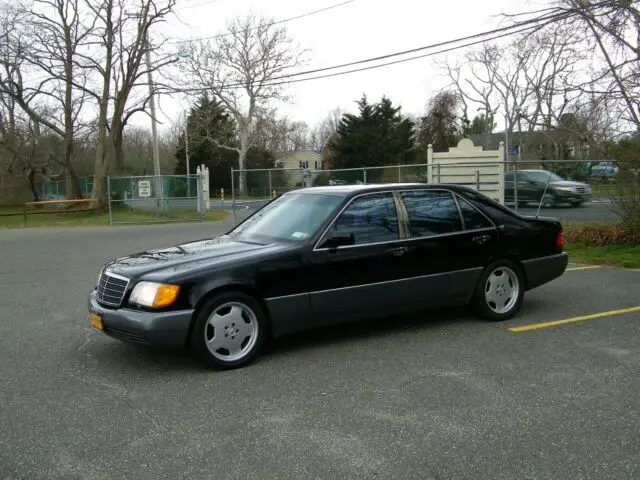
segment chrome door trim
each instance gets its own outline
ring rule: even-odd
[[[304,294],[288,295],[280,297],[272,297],[264,300],[272,300],[281,299],[298,296],[299,295],[314,295],[331,292],[351,290],[363,288],[367,288],[372,286],[385,285],[415,280],[419,280],[454,274],[467,272],[470,273],[484,270],[484,267],[474,267],[469,269],[455,270],[433,274],[418,276],[407,277],[399,279],[363,284],[352,286],[321,290],[312,291]]]

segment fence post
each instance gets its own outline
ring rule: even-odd
[[[398,183],[401,183],[402,182],[401,171],[401,167],[402,166],[398,165]]]
[[[132,208],[135,212],[135,186],[134,179],[135,178],[131,177],[131,192],[132,198],[131,196],[132,202]],[[125,205],[126,207],[126,202]]]
[[[270,197],[272,194],[272,172],[270,168],[268,171],[268,182],[269,188],[268,192]]]
[[[480,190],[480,172],[478,169],[476,172],[476,188],[479,193]]]
[[[363,178],[364,184],[367,184],[367,170],[363,168]]]
[[[109,225],[113,225],[112,216],[111,195],[110,182],[110,178],[108,175],[107,180],[107,195],[108,205],[109,221]]]
[[[234,227],[236,226],[236,222],[235,201],[235,184],[234,173],[234,169],[235,168],[231,167],[231,180],[232,200],[232,207],[233,223]]]
[[[204,187],[202,177],[198,175],[197,188],[197,195],[198,197],[197,201],[199,214],[201,223],[204,219],[205,215],[205,208]]]
[[[518,188],[517,175],[518,165],[518,161],[517,158],[514,162],[514,199],[515,205],[514,207],[516,212],[518,212]],[[518,148],[518,158],[520,155],[520,145]]]

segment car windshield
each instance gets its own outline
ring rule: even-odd
[[[533,175],[540,179],[544,181],[555,182],[564,181],[565,179],[556,174],[552,172],[546,171],[540,171],[538,172],[534,172]]]
[[[243,240],[263,242],[278,241],[287,241],[302,242],[314,235],[321,225],[343,200],[342,196],[334,195],[303,193],[288,193],[273,201],[230,232],[230,237]]]

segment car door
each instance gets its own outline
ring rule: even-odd
[[[497,247],[498,235],[497,229],[488,218],[467,202],[450,191],[444,190],[420,189],[399,192],[408,219],[410,240],[405,260],[407,281],[404,286],[412,292],[413,305],[420,309],[463,304],[467,302],[476,286],[480,274],[495,253]]]
[[[392,313],[398,296],[402,294],[401,284],[405,274],[404,258],[408,252],[406,243],[404,225],[399,221],[395,198],[392,192],[363,194],[353,199],[335,219],[309,256],[310,272],[310,299],[315,325],[326,325]],[[352,244],[333,248],[327,246],[333,238],[343,238],[353,235]]]
[[[516,175],[517,183],[517,190],[518,200],[520,203],[525,202],[539,202],[545,185],[539,180],[534,173],[528,172],[518,171]]]

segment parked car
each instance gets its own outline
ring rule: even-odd
[[[317,327],[459,305],[471,305],[482,318],[499,321],[510,318],[519,310],[525,292],[560,277],[567,265],[561,223],[555,219],[523,217],[473,189],[452,185],[397,184],[312,187],[282,194],[222,236],[131,255],[108,262],[100,273],[98,283],[89,296],[90,324],[115,338],[134,343],[190,347],[196,355],[210,366],[228,368],[243,366],[257,357],[264,344],[271,338]]]
[[[604,161],[606,162],[601,162],[595,165],[591,166],[590,171],[592,176],[598,177],[609,178],[617,176],[619,172],[619,167],[612,161]]]
[[[577,207],[590,200],[592,196],[592,190],[589,184],[581,182],[567,180],[552,172],[544,170],[519,170],[515,172],[507,172],[504,176],[505,202],[515,203],[515,196],[514,177],[516,178],[517,190],[517,201],[519,206],[525,206],[530,203],[538,204],[542,201],[543,206],[549,207],[567,204]]]

